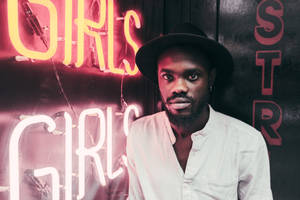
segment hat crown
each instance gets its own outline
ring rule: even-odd
[[[179,24],[174,27],[170,32],[169,34],[176,34],[180,33],[185,34],[192,34],[200,36],[207,38],[207,35],[201,30],[195,26],[190,23],[182,23],[184,24]]]
[[[231,76],[234,65],[232,57],[230,53],[223,45],[212,39],[208,38],[206,34],[201,30],[195,26],[189,23],[185,23],[175,26],[169,33],[155,38],[145,44],[140,48],[136,54],[136,63],[141,73],[150,79],[157,83],[157,60],[160,54],[166,49],[173,46],[178,45],[191,45],[196,47],[208,57],[211,61],[212,66],[216,68],[217,72],[216,83],[222,85],[227,83]]]

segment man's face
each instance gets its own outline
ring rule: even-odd
[[[215,75],[215,70],[209,70],[210,66],[208,59],[203,54],[197,53],[197,55],[190,50],[186,51],[179,48],[172,48],[165,51],[158,59],[158,80],[161,96],[169,117],[180,119],[184,119],[195,118],[200,115],[200,114],[207,104],[209,99],[209,88],[213,83]]]

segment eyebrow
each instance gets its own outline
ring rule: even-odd
[[[203,70],[197,69],[188,69],[184,71],[184,74],[194,73],[195,72],[199,73],[203,73]]]
[[[163,72],[170,73],[174,73],[174,71],[167,69],[162,69],[161,68],[160,73]]]
[[[185,75],[193,73],[197,72],[195,73],[201,73],[202,75],[203,71],[204,70],[196,69],[188,69],[186,70],[181,74]],[[167,73],[174,74],[175,72],[173,70],[165,69],[161,69],[159,73],[164,73],[162,72]]]

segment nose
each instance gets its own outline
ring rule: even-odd
[[[186,93],[188,92],[188,88],[185,80],[181,78],[177,79],[174,83],[174,85],[172,89],[172,93],[178,93],[176,94],[182,93]]]

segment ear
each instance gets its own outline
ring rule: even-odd
[[[215,81],[216,75],[216,68],[212,68],[209,72],[209,81],[208,79],[209,86],[213,86]]]

